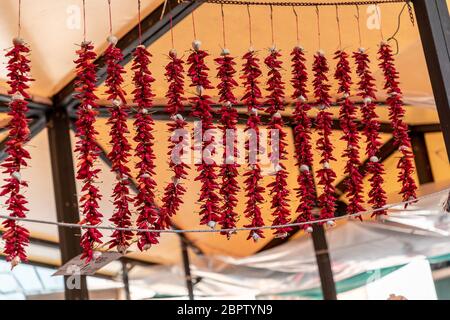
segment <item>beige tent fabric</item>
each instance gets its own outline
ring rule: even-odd
[[[32,94],[47,97],[52,96],[74,77],[74,67],[75,51],[83,39],[82,6],[82,0],[22,0],[22,26],[21,35],[31,47],[32,75],[36,80],[30,90]],[[87,39],[93,41],[97,52],[101,54],[106,48],[106,40],[109,31],[108,12],[107,0],[86,0]],[[137,1],[131,0],[112,0],[113,32],[117,37],[121,37],[137,24],[138,13],[137,8]],[[11,46],[11,41],[17,34],[18,0],[1,0],[0,5],[0,48],[5,49]],[[142,0],[142,15],[146,16],[160,4],[163,0]],[[5,79],[6,75],[5,65],[6,59],[1,54],[0,59],[0,79]],[[4,82],[0,80],[0,87],[5,86]]]

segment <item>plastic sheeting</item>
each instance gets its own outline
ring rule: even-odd
[[[450,238],[445,232],[450,232],[450,213],[443,211],[443,204],[448,198],[449,188],[422,199],[407,209],[393,208],[391,217],[383,221],[363,223],[353,220],[327,232],[328,241],[335,281],[338,282],[368,271],[406,264],[414,260],[440,256],[450,254]],[[308,237],[292,240],[281,246],[244,258],[235,258],[223,256],[205,257],[195,257],[192,273],[202,279],[196,286],[196,294],[209,296],[222,295],[238,295],[243,294],[266,295],[317,288],[320,284],[312,242]],[[183,275],[180,268],[174,267],[170,270],[164,269],[154,269],[152,277],[140,275],[138,269],[131,277],[145,283],[157,292],[176,295],[185,293]]]

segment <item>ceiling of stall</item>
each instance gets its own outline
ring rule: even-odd
[[[22,35],[32,47],[32,74],[35,79],[30,90],[36,96],[50,98],[69,82],[74,76],[73,68],[76,46],[82,39],[82,28],[78,24],[82,0],[22,0]],[[398,34],[399,52],[396,59],[407,106],[406,121],[411,124],[435,124],[439,122],[434,103],[421,43],[416,26],[411,25],[407,11],[401,17],[401,28]],[[32,160],[23,177],[31,182],[27,193],[30,203],[30,218],[55,221],[56,217],[46,129],[29,143]],[[248,256],[258,251],[273,239],[271,232],[265,232],[266,238],[256,242],[246,240],[247,234],[242,231],[228,240],[224,236],[208,233],[194,233],[185,235],[193,244],[206,254],[223,254],[235,256]],[[207,60],[213,84],[217,84],[214,58],[218,56],[223,45],[220,6],[204,3],[195,12],[196,32],[204,47],[211,55]],[[291,8],[273,7],[275,45],[282,50],[284,67],[283,74],[286,84],[286,96],[290,97],[292,89],[289,83],[289,52],[296,45],[295,18]],[[241,57],[249,47],[247,12],[245,6],[224,6],[227,48],[237,57],[237,66],[241,65]],[[108,31],[108,14],[107,1],[87,0],[87,37],[95,42],[98,54],[105,50]],[[156,79],[153,88],[156,95],[155,102],[163,104],[167,85],[164,78],[164,66],[167,62],[167,53],[172,46],[169,32],[148,47],[153,55],[151,69]],[[360,6],[360,21],[362,36],[362,46],[368,48],[372,59],[372,68],[376,76],[378,87],[382,88],[380,74],[377,70],[376,52],[380,39],[380,31],[375,28],[377,15],[373,7]],[[194,179],[195,171],[192,167],[185,185],[189,192],[179,213],[174,219],[174,224],[180,229],[194,229],[199,227],[197,196],[200,186]],[[146,261],[167,264],[179,263],[181,256],[178,236],[165,234],[161,238],[161,243],[145,253],[132,253],[130,257]],[[253,43],[262,61],[271,43],[269,7],[251,7]],[[433,174],[437,182],[450,180],[450,171],[441,132],[425,134]],[[157,193],[159,206],[164,187],[170,178],[166,154],[168,134],[165,121],[156,121],[155,128],[158,142],[155,146],[157,173]],[[136,0],[112,0],[113,33],[120,38],[137,24]],[[333,52],[339,47],[335,7],[320,7],[321,35],[321,45],[330,59],[331,71],[335,64],[331,59]],[[307,50],[309,69],[312,55],[318,48],[315,7],[302,7],[297,9],[300,20],[301,45]],[[0,20],[0,48],[7,48],[16,33],[17,6],[15,0],[1,0],[0,11],[4,18]],[[351,51],[359,47],[354,5],[339,8],[341,31],[343,48]],[[186,57],[193,39],[192,18],[188,16],[173,28],[175,48]],[[113,209],[109,197],[115,177],[105,162],[99,161],[98,166],[103,170],[100,178],[103,197],[101,208],[106,220],[111,216]],[[381,5],[381,25],[385,39],[391,36],[397,27],[397,19],[403,4]],[[386,192],[394,194],[398,191],[396,164],[398,155],[394,153],[386,159]],[[33,237],[58,242],[58,235],[56,227],[27,223]],[[288,135],[288,159],[286,163],[289,174],[288,180],[291,189],[295,188],[297,171],[293,157],[292,135]],[[105,118],[99,118],[97,124],[99,135],[98,142],[107,153],[110,149],[109,129]],[[38,260],[57,265],[60,260],[58,251],[40,250],[35,246],[31,255]],[[336,155],[341,155],[345,145],[340,139],[341,132],[335,130],[332,137]],[[143,16],[147,15],[163,1],[157,0],[142,0]],[[0,57],[0,93],[8,89],[4,81],[6,75],[5,59]],[[126,64],[125,90],[130,94],[133,89],[130,70],[131,64]],[[338,174],[337,183],[343,178],[344,161],[339,161],[333,166]],[[266,223],[271,223],[270,205],[267,201],[262,212]],[[387,108],[380,105],[379,112],[381,119],[388,120]],[[238,212],[243,212],[244,196],[242,190],[239,194]],[[4,113],[0,113],[0,127],[4,127],[8,120]],[[297,201],[291,191],[291,210],[296,209]],[[387,133],[382,133],[382,142],[388,141],[392,136]],[[99,87],[99,97],[104,100],[104,86]],[[270,175],[264,175],[264,184],[270,183]],[[242,216],[237,226],[243,226],[246,219]],[[337,118],[338,108],[332,108],[333,115]],[[6,135],[6,130],[1,130],[0,139]],[[211,90],[211,95],[216,98],[217,90]],[[237,88],[238,96],[242,94],[242,88]],[[314,160],[316,165],[319,160],[316,153]],[[285,113],[290,114],[292,110],[289,106]],[[379,98],[383,101],[383,95],[380,91]],[[188,96],[192,93],[186,86]],[[132,129],[132,120],[127,123]],[[263,73],[268,72],[263,65]],[[336,88],[333,81],[333,93]]]

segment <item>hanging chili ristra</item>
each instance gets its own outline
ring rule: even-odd
[[[361,163],[359,156],[359,136],[356,121],[356,114],[357,110],[355,105],[350,98],[350,89],[352,84],[351,73],[348,54],[344,51],[340,50],[335,53],[335,60],[337,60],[337,64],[334,76],[338,83],[338,94],[343,95],[336,101],[340,108],[339,118],[341,128],[343,133],[341,140],[346,141],[346,147],[341,157],[346,160],[344,172],[347,176],[344,183],[347,197],[349,202],[347,208],[347,214],[353,215],[364,210],[362,203],[363,202],[362,195],[363,190],[362,175],[359,170]]]
[[[184,157],[185,151],[189,146],[189,134],[186,128],[187,124],[181,114],[184,110],[184,79],[183,60],[177,57],[177,53],[173,48],[169,53],[170,60],[165,69],[165,74],[169,87],[165,97],[168,99],[166,110],[171,116],[172,121],[167,124],[171,135],[169,139],[169,150],[168,154],[170,158],[169,165],[173,174],[169,183],[167,184],[162,201],[163,205],[161,209],[160,217],[158,225],[160,229],[168,229],[171,224],[171,219],[177,212],[180,206],[183,202],[181,198],[187,190],[181,184],[182,180],[186,179],[187,171],[189,168]]]
[[[373,77],[369,67],[370,61],[367,53],[364,48],[360,48],[358,51],[354,52],[353,57],[356,64],[356,72],[359,78],[358,84],[359,90],[358,94],[363,100],[363,104],[361,108],[363,129],[363,132],[365,136],[366,148],[365,154],[369,160],[367,164],[367,171],[370,175],[369,179],[370,185],[370,189],[368,193],[368,203],[374,208],[380,208],[386,205],[386,193],[383,188],[384,178],[383,180],[384,170],[384,166],[378,157],[379,153],[379,149],[381,145],[379,133],[380,127],[379,117],[376,112],[376,90]],[[386,214],[386,210],[375,211],[374,215]]]
[[[96,183],[100,169],[94,168],[94,164],[98,157],[100,151],[96,141],[98,133],[94,126],[98,112],[97,97],[94,93],[97,79],[96,74],[96,67],[94,63],[97,54],[93,51],[94,47],[90,41],[83,41],[79,50],[77,50],[78,58],[75,60],[77,76],[75,84],[75,98],[79,100],[79,106],[77,111],[76,132],[77,140],[75,150],[78,154],[77,173],[76,178],[82,182],[80,204],[84,218],[81,223],[91,226],[95,226],[101,223],[103,215],[98,210],[101,197],[99,190]],[[82,258],[89,262],[93,257],[95,246],[101,243],[102,233],[96,228],[86,228],[81,236]]]
[[[153,149],[154,141],[153,130],[154,122],[151,115],[150,110],[153,105],[152,100],[154,96],[151,90],[151,83],[155,81],[149,69],[151,55],[142,44],[135,49],[132,69],[134,73],[133,77],[133,81],[135,88],[133,92],[133,100],[136,104],[137,111],[133,125],[136,131],[134,140],[137,144],[134,151],[138,161],[134,167],[138,170],[137,181],[138,192],[135,198],[135,204],[138,214],[136,224],[139,229],[156,229],[159,224],[159,217],[158,210],[155,204],[155,196],[154,192],[156,185],[154,178],[155,174],[155,155]],[[149,249],[152,244],[158,244],[159,233],[153,232],[138,232],[138,247],[141,251]]]
[[[268,184],[267,188],[270,188],[272,214],[274,218],[273,225],[283,225],[289,223],[289,209],[288,198],[289,192],[287,188],[287,178],[288,174],[282,160],[286,160],[287,151],[286,150],[286,138],[287,134],[284,128],[284,122],[279,111],[285,110],[284,101],[284,83],[282,79],[280,71],[283,63],[279,60],[281,55],[275,47],[271,47],[269,55],[265,58],[265,63],[269,70],[266,90],[269,94],[266,103],[267,105],[266,112],[270,114],[271,118],[269,122],[268,127],[271,132],[278,131],[278,141],[274,141],[273,136],[271,139],[271,149],[269,153],[270,160],[275,172],[275,180]],[[287,227],[277,228],[274,233],[275,237],[282,238],[287,236],[291,228]]]
[[[126,136],[129,132],[127,125],[128,109],[124,90],[122,89],[124,69],[120,64],[123,59],[123,55],[120,48],[116,47],[117,38],[109,35],[108,39],[109,45],[105,52],[104,57],[107,73],[105,82],[107,89],[106,94],[108,94],[107,99],[111,101],[110,116],[106,124],[111,125],[110,134],[111,139],[110,142],[112,149],[107,156],[111,163],[111,171],[116,174],[116,183],[113,190],[113,198],[114,212],[110,220],[118,228],[127,228],[131,226],[131,213],[129,208],[129,204],[132,200],[129,194],[129,188],[130,170],[127,165],[129,161],[131,147]],[[117,247],[118,252],[125,253],[130,244],[133,235],[132,231],[114,230],[110,243],[109,248]]]
[[[23,194],[23,189],[29,186],[22,178],[21,172],[23,168],[27,167],[27,159],[30,159],[30,154],[23,146],[30,140],[30,131],[27,118],[28,104],[25,99],[31,98],[26,91],[29,87],[28,82],[33,81],[29,75],[30,71],[30,61],[27,57],[30,50],[22,38],[13,38],[13,48],[6,53],[8,60],[7,67],[9,80],[7,82],[10,87],[8,94],[12,95],[12,100],[9,104],[9,110],[8,114],[11,118],[8,125],[9,131],[5,151],[7,156],[1,165],[4,168],[3,173],[10,176],[4,179],[5,183],[2,187],[1,196],[7,196],[6,207],[10,217],[25,218],[28,210],[26,206],[28,202]],[[7,219],[2,224],[5,230],[1,238],[5,241],[4,252],[6,260],[11,262],[12,269],[22,261],[28,262],[25,248],[29,243],[29,231],[16,220]]]
[[[217,166],[213,158],[215,152],[213,132],[215,128],[213,124],[212,111],[211,107],[212,103],[210,96],[205,94],[205,90],[213,88],[208,78],[208,73],[209,69],[206,65],[204,60],[208,55],[205,51],[200,49],[201,42],[196,39],[193,43],[193,49],[187,60],[189,65],[188,74],[191,79],[190,86],[196,88],[196,96],[189,99],[192,105],[192,116],[198,118],[201,122],[200,128],[196,128],[196,138],[194,143],[201,145],[201,160],[199,164],[196,164],[199,175],[194,179],[201,182],[201,187],[199,201],[201,205],[199,216],[201,217],[200,224],[205,224],[213,229],[220,220],[219,199],[217,192],[219,188],[217,181],[217,175],[215,171]],[[200,134],[197,133],[200,129]]]
[[[292,69],[292,78],[291,82],[293,86],[294,90],[292,97],[295,101],[294,120],[295,121],[294,134],[295,152],[299,173],[297,179],[298,186],[296,190],[300,203],[296,210],[298,216],[295,223],[304,223],[312,220],[312,210],[315,204],[316,200],[314,181],[312,170],[313,158],[311,140],[311,121],[307,114],[311,107],[307,101],[307,84],[308,76],[306,70],[304,52],[303,48],[296,46],[291,53]],[[312,225],[305,224],[300,227],[308,232],[312,232]]]
[[[316,99],[316,105],[319,109],[316,121],[316,128],[320,137],[317,141],[317,148],[321,154],[320,163],[323,167],[317,170],[318,184],[323,189],[318,199],[318,204],[320,208],[320,219],[328,219],[334,217],[336,197],[334,183],[336,176],[335,172],[331,168],[330,161],[336,160],[333,156],[333,146],[330,139],[332,131],[332,114],[327,111],[331,103],[331,98],[329,93],[330,87],[328,83],[327,73],[329,70],[328,63],[323,51],[319,50],[314,56],[313,68],[314,76],[313,84],[314,90],[314,95]],[[335,221],[329,220],[326,224],[333,226]]]
[[[242,101],[247,108],[249,115],[245,129],[248,139],[245,144],[247,153],[246,158],[249,168],[244,174],[245,194],[247,199],[245,210],[245,217],[250,220],[250,223],[244,226],[249,228],[262,227],[265,225],[262,217],[261,206],[264,201],[263,194],[265,189],[262,183],[262,178],[261,169],[258,160],[258,150],[260,141],[259,136],[260,133],[259,128],[261,121],[258,111],[263,109],[260,100],[262,96],[258,80],[262,73],[259,64],[259,60],[256,55],[254,50],[250,49],[243,57],[244,62],[241,77],[245,91]],[[264,238],[263,229],[256,229],[249,232],[247,240],[252,238],[255,242],[260,238]]]
[[[410,138],[408,134],[408,126],[403,120],[405,112],[404,105],[402,99],[402,92],[399,86],[398,73],[394,64],[394,60],[391,47],[386,43],[382,42],[378,51],[379,57],[379,66],[383,72],[385,81],[384,88],[387,92],[388,96],[386,102],[389,107],[389,118],[392,124],[393,130],[394,142],[401,154],[396,167],[399,169],[398,180],[401,183],[402,187],[399,193],[403,196],[403,201],[408,201],[416,198],[416,193],[417,187],[413,176],[414,172],[413,157],[411,146]]]
[[[238,119],[237,109],[233,107],[237,102],[236,98],[233,93],[233,89],[238,86],[237,82],[233,79],[236,72],[234,67],[236,64],[233,57],[230,56],[228,49],[223,49],[220,58],[214,59],[218,65],[217,79],[219,79],[219,83],[217,87],[219,91],[219,102],[223,104],[220,110],[221,120],[221,129],[223,136],[223,144],[224,148],[223,159],[223,163],[220,170],[220,174],[222,185],[219,191],[223,205],[220,209],[221,215],[219,223],[223,229],[231,229],[236,227],[237,218],[238,214],[235,211],[238,199],[237,194],[239,187],[236,179],[238,175],[237,151],[236,126]],[[231,232],[221,232],[221,234],[226,234],[229,239]]]

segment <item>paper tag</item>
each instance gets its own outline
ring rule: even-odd
[[[52,276],[71,276],[75,274],[80,275],[92,275],[101,268],[113,261],[118,259],[124,255],[118,252],[112,252],[106,251],[101,254],[98,258],[92,260],[86,264],[85,260],[81,260],[81,254],[73,258],[65,264],[58,269]]]

